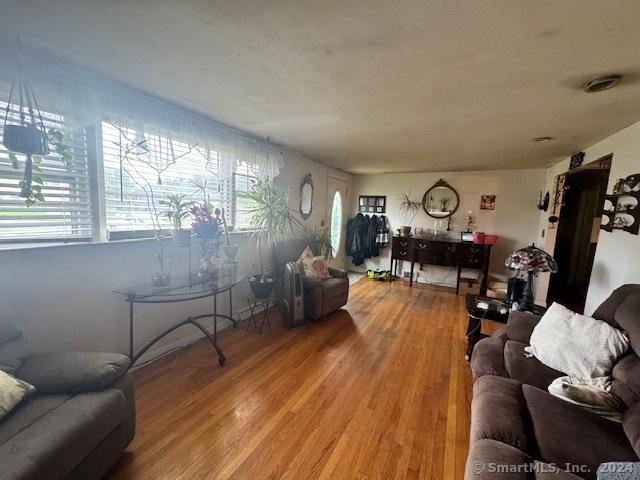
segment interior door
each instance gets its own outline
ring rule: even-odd
[[[557,231],[554,256],[558,264],[558,273],[551,275],[547,303],[555,301],[579,313],[583,312],[600,229],[602,211],[609,173],[608,169],[592,169],[566,175],[563,200]]]
[[[346,180],[338,177],[328,176],[327,193],[326,224],[328,226],[332,244],[334,257],[329,263],[338,268],[344,268],[345,261],[344,256],[345,228],[348,215],[348,185]]]

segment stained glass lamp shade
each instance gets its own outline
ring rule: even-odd
[[[532,245],[515,251],[505,260],[505,266],[510,269],[536,274],[542,272],[549,272],[556,273],[558,270],[558,265],[553,257],[541,249]]]
[[[534,281],[533,277],[537,274],[543,272],[557,273],[558,269],[558,265],[553,257],[541,249],[532,245],[514,251],[505,261],[505,266],[509,269],[528,273],[528,279],[527,284],[523,298],[525,305],[533,305],[534,301],[533,286]]]

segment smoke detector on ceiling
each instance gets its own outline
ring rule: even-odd
[[[592,79],[585,83],[583,88],[585,92],[590,93],[595,93],[607,90],[612,88],[619,84],[623,76],[616,74],[611,74]]]
[[[554,140],[554,137],[546,136],[542,136],[540,137],[536,137],[531,139],[530,141],[535,143],[539,143],[548,142]]]

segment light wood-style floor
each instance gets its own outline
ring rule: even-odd
[[[348,306],[325,319],[292,331],[284,330],[274,312],[271,330],[259,335],[256,330],[228,329],[220,338],[228,360],[225,368],[219,368],[211,345],[203,340],[136,372],[138,431],[127,452],[109,475],[110,479],[353,479],[462,479],[468,444],[471,378],[468,366],[464,359],[466,319],[463,298],[446,289],[376,282],[365,278],[353,285]]]

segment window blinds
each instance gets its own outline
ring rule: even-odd
[[[24,156],[17,154],[18,168],[13,165],[8,152],[0,142],[0,242],[69,241],[92,240],[94,232],[92,222],[92,205],[89,186],[89,179],[86,134],[82,129],[72,132],[65,132],[64,118],[60,115],[43,111],[43,118],[46,129],[55,128],[65,133],[64,142],[71,149],[73,156],[73,167],[68,170],[56,153],[52,153],[42,158],[41,165],[44,184],[42,190],[45,200],[29,207],[25,206],[25,199],[18,196],[24,169]],[[15,115],[18,108],[12,105],[10,109],[10,116]],[[7,105],[6,101],[0,101],[0,109],[4,112]],[[0,138],[4,135],[0,123]]]

